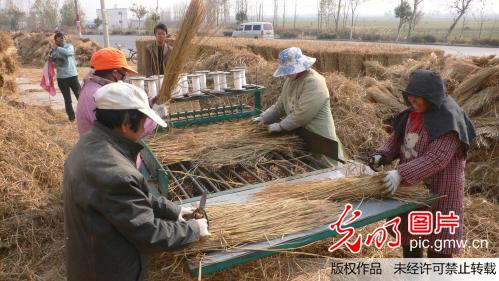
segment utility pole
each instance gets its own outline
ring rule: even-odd
[[[79,11],[78,4],[78,0],[75,0],[75,4],[76,18],[76,28],[79,38],[83,37],[82,36],[81,29],[81,25]]]
[[[108,48],[110,47],[109,37],[108,28],[107,12],[105,6],[105,0],[100,0],[101,4],[102,23],[103,27],[103,31],[105,47]]]
[[[160,21],[159,6],[159,0],[157,0],[156,11],[156,13],[158,17],[158,22],[156,22],[156,24]]]

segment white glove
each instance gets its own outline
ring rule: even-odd
[[[382,158],[382,155],[379,155],[377,154],[372,156],[373,160],[373,165],[378,166],[380,165],[380,162]]]
[[[197,223],[199,227],[200,231],[200,236],[202,237],[211,236],[211,235],[208,230],[208,224],[206,219],[204,218],[202,219],[197,219],[195,220]]]
[[[182,217],[185,215],[191,215],[193,213],[193,209],[192,208],[182,207],[181,206],[181,210],[178,218],[178,221],[183,222],[187,221]]]
[[[252,118],[252,122],[259,124],[257,125],[262,125],[263,123],[263,118],[261,116],[257,116],[259,117]]]
[[[387,189],[388,192],[390,192],[390,194],[394,194],[396,191],[402,180],[402,178],[398,171],[396,170],[392,170],[387,172],[385,177],[384,178],[384,185]]]
[[[279,123],[273,123],[268,126],[268,131],[269,133],[280,132],[282,131],[282,128]]]

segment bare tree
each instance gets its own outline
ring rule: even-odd
[[[345,6],[342,13],[342,21],[341,27],[343,30],[347,28],[346,27],[348,19],[350,12],[350,7],[349,9],[350,1],[352,1],[353,0],[349,0],[348,3],[345,0],[344,6]]]
[[[285,29],[286,13],[286,0],[283,0],[283,23],[282,27],[283,31]]]
[[[470,6],[471,2],[473,2],[473,0],[454,0],[453,5],[452,3],[451,9],[454,9],[457,14],[457,15],[450,27],[448,31],[444,37],[444,41],[448,41],[449,36],[452,32],[456,25],[459,21],[465,14],[468,10]]]
[[[480,0],[480,5],[477,9],[476,13],[474,13],[474,17],[475,19],[479,24],[479,30],[478,39],[481,39],[482,32],[483,30],[483,26],[486,19],[486,10],[488,3],[488,1],[486,0]]]
[[[294,14],[293,29],[296,30],[296,26],[297,12],[297,0],[295,0]]]
[[[19,28],[19,23],[25,18],[25,14],[26,13],[21,10],[15,5],[9,5],[8,9],[6,9],[2,12],[5,12],[9,21],[10,29],[11,30],[17,31]]]
[[[325,25],[327,29],[330,29],[331,27],[331,20],[332,18],[335,23],[337,18],[336,9],[337,11],[336,1],[334,0],[326,0],[325,3],[325,11],[326,21]]]
[[[279,0],[273,0],[273,25],[275,29],[276,27],[278,15],[279,1]]]
[[[408,32],[407,38],[409,38],[416,25],[419,11],[418,10],[419,5],[425,0],[413,0],[412,13],[409,23]]]
[[[395,13],[396,18],[399,18],[399,25],[398,25],[396,41],[398,41],[400,37],[400,33],[402,28],[405,24],[409,22],[412,15],[411,7],[407,1],[401,0],[400,5],[396,7],[394,11]]]
[[[59,21],[59,15],[57,7],[59,6],[58,0],[35,0],[30,8],[28,20],[28,25],[39,30],[54,31],[58,27]]]
[[[339,28],[339,24],[340,14],[342,6],[342,0],[339,0],[338,5],[337,11],[336,11],[337,13],[335,19],[335,32],[338,33]]]
[[[223,22],[226,23],[229,21],[230,21],[230,1],[228,0],[223,0]]]
[[[352,40],[353,38],[353,31],[356,18],[356,14],[355,14],[358,7],[361,3],[365,1],[366,0],[350,0],[349,4],[351,15],[350,33],[349,40]]]
[[[137,5],[135,2],[130,9],[131,12],[134,13],[138,20],[138,29],[140,34],[141,20],[141,19],[145,17],[146,16],[148,12],[146,7],[142,5]]]
[[[322,32],[323,28],[327,28],[328,26],[329,19],[330,13],[330,6],[331,0],[320,0],[318,4],[318,30]]]

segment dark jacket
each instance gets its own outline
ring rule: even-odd
[[[164,69],[163,73],[160,73],[160,67],[158,59],[158,46],[156,41],[146,47],[145,58],[144,57],[145,65],[145,71],[144,75],[147,77],[154,75],[164,75],[166,70],[166,64],[172,51],[172,47],[165,43],[163,50],[163,65]]]
[[[64,209],[67,276],[68,281],[81,280],[121,280],[143,280],[148,253],[170,250],[184,246],[199,239],[199,229],[195,221],[176,222],[181,208],[163,197],[157,197],[149,193],[145,179],[135,167],[135,159],[143,146],[126,138],[96,122],[90,131],[82,136],[67,158],[64,169]]]

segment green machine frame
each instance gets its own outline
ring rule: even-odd
[[[199,101],[200,102],[213,100],[215,98],[230,98],[244,96],[253,96],[253,107],[243,103],[206,108],[202,108],[198,110],[176,112],[168,115],[166,119],[170,127],[181,128],[195,124],[205,124],[223,121],[227,120],[247,118],[261,114],[261,96],[266,89],[264,86],[254,86],[239,90],[230,90],[213,94],[206,94],[194,96],[176,98],[171,100],[170,107],[177,103],[195,101]]]
[[[214,97],[228,98],[243,95],[249,96],[253,95],[253,107],[242,103],[171,113],[166,119],[170,127],[182,128],[194,125],[199,125],[237,119],[247,118],[259,115],[261,111],[261,96],[266,87],[256,86],[251,88],[238,91],[228,91],[223,93],[177,98],[171,102],[208,101]],[[304,232],[291,235],[284,240],[269,247],[262,247],[263,250],[241,249],[239,254],[218,252],[218,261],[203,264],[200,269],[200,264],[187,264],[192,275],[208,274],[234,266],[256,260],[276,253],[276,252],[303,246],[330,237],[336,236],[336,233],[323,226]],[[144,148],[141,152],[143,163],[141,171],[150,184],[150,192],[155,194],[168,195],[169,177],[167,172],[146,143],[142,142]],[[366,208],[365,213],[369,214],[348,226],[357,228],[416,209],[422,205],[415,203],[405,203],[390,199],[385,202],[381,201],[384,207],[375,211],[369,209],[369,201],[358,203],[358,208]],[[208,203],[219,198],[230,196],[241,197],[263,187],[261,183],[223,191],[208,195]],[[286,179],[290,180],[328,172],[327,169],[298,175]],[[199,201],[200,197],[194,197],[176,203],[185,204]],[[430,204],[436,198],[433,194],[423,204]]]
[[[228,90],[218,93],[176,98],[171,100],[171,104],[196,101],[209,101],[215,98],[228,98],[242,96],[253,96],[253,106],[242,104],[235,104],[189,111],[177,112],[168,115],[165,121],[172,127],[177,128],[182,128],[194,125],[199,125],[231,120],[247,118],[259,115],[262,111],[262,95],[267,88],[258,85],[254,85],[241,90]],[[141,170],[146,179],[149,179],[150,191],[155,194],[168,195],[169,176],[148,145],[142,141],[141,143],[144,147],[140,154],[145,165],[142,165]],[[198,198],[191,198],[185,202],[194,202]]]

